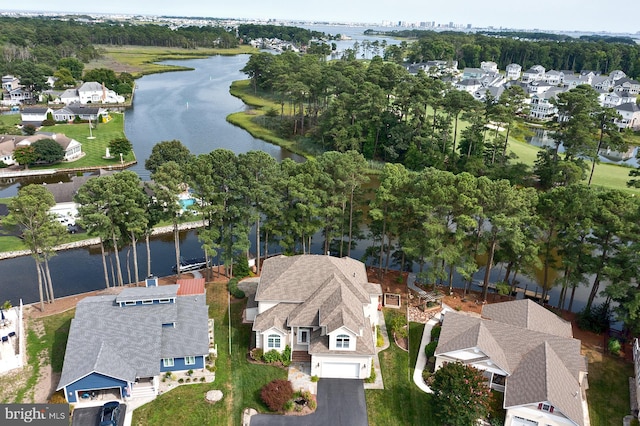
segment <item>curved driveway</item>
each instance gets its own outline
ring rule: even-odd
[[[262,414],[254,415],[251,419],[250,426],[290,426],[294,425],[301,426],[368,426],[368,422],[363,382],[362,380],[344,379],[320,379],[318,383],[317,400],[317,408],[314,413],[304,416],[291,416]]]

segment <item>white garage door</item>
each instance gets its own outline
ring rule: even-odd
[[[358,363],[336,363],[324,362],[322,365],[322,377],[327,378],[346,378],[355,379],[359,378],[360,364]]]
[[[538,426],[538,422],[537,422],[517,416],[514,416],[514,417],[511,424],[514,426]]]

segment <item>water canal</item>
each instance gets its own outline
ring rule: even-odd
[[[144,168],[144,161],[149,155],[153,146],[159,141],[177,139],[181,141],[195,154],[207,153],[217,148],[226,148],[238,153],[261,149],[279,160],[290,158],[301,161],[300,157],[276,146],[254,138],[245,131],[226,122],[226,115],[243,110],[246,106],[228,93],[231,82],[245,77],[241,70],[248,59],[248,55],[219,56],[203,59],[167,62],[196,68],[192,71],[188,71],[149,75],[138,80],[134,105],[125,115],[125,133],[134,146],[139,163],[131,169],[147,180],[149,174]],[[56,297],[105,288],[99,248],[83,248],[59,252],[50,262],[52,276]],[[38,301],[37,282],[33,259],[29,256],[0,261],[0,301],[9,300],[15,304],[22,298],[24,304]],[[175,262],[172,235],[155,237],[151,244],[153,273],[160,276],[171,274],[171,267]],[[202,256],[202,252],[195,231],[181,234],[181,251],[185,258]],[[579,287],[576,292],[575,310],[583,307],[589,291],[589,287]],[[0,192],[0,197],[16,195],[18,182],[8,184]],[[142,243],[138,248],[140,270],[142,275],[146,264],[146,252]],[[352,253],[353,258],[360,258],[369,242],[363,240]],[[521,277],[521,286],[532,290],[537,287],[533,280]],[[321,236],[315,236],[312,252],[322,253]],[[127,248],[121,254],[124,276],[127,281]],[[499,266],[493,269],[492,280],[499,280],[503,272]],[[553,289],[550,294],[552,305],[558,301],[559,289]],[[482,277],[482,271],[478,271],[476,278]],[[456,286],[460,286],[461,280],[456,278]]]

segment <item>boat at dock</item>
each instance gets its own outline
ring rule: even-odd
[[[203,258],[180,259],[180,272],[185,272],[203,269],[208,266],[206,258],[202,257]],[[173,265],[172,270],[177,273],[177,265]]]

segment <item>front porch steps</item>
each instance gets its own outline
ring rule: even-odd
[[[291,361],[294,362],[311,362],[311,356],[308,352],[302,351],[293,351],[292,354]]]
[[[137,385],[133,387],[131,394],[131,398],[141,398],[154,397],[157,395],[156,391],[154,387],[149,385]]]

